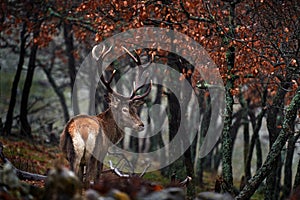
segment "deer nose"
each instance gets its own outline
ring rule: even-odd
[[[138,131],[140,131],[144,130],[144,125],[145,124],[141,123],[139,124],[138,125]]]

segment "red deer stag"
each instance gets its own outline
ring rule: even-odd
[[[115,70],[107,81],[102,74],[100,79],[108,91],[108,98],[109,108],[105,111],[95,116],[83,115],[79,115],[72,118],[69,121],[65,126],[60,138],[60,147],[65,155],[70,164],[71,170],[73,170],[83,182],[84,171],[86,171],[85,182],[93,180],[94,181],[98,181],[103,166],[102,162],[111,144],[117,144],[124,136],[124,128],[128,127],[138,131],[143,130],[144,125],[137,113],[137,107],[143,104],[141,100],[147,96],[150,92],[152,84],[152,80],[144,94],[137,95],[137,93],[145,84],[133,89],[133,91],[130,97],[126,97],[114,91],[113,90],[110,85],[115,74]],[[108,54],[111,48],[106,51],[104,46],[99,57],[95,57],[101,65],[105,56]],[[129,53],[126,48],[126,52],[132,57],[133,55]],[[87,170],[83,170],[85,166]]]

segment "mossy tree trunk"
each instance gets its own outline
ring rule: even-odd
[[[232,161],[233,143],[231,135],[231,129],[233,116],[233,105],[234,101],[232,91],[234,88],[235,77],[232,70],[233,70],[235,62],[235,46],[232,44],[227,50],[226,54],[227,70],[227,78],[225,86],[225,99],[224,122],[224,126],[222,134],[222,172],[224,180],[228,187],[226,192],[233,193],[233,182],[232,165]],[[229,4],[229,13],[230,11],[229,20],[229,33],[228,33],[231,38],[234,38],[235,20],[235,11],[236,5],[239,1],[234,1]],[[230,45],[230,38],[224,35],[223,40],[224,45]]]
[[[233,109],[233,98],[231,92],[231,88],[233,88],[233,81],[227,80],[226,87],[226,102],[224,115],[225,115],[223,132],[222,133],[222,169],[223,177],[229,187],[228,189],[231,190],[226,192],[231,192],[233,185],[232,164],[232,152],[233,148],[231,134],[232,115]]]

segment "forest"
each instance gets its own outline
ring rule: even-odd
[[[31,1],[3,0],[0,9],[0,164],[0,199],[190,199],[235,199],[239,200],[258,199],[273,200],[300,199],[300,2],[293,0],[196,0],[113,0],[59,1],[55,0]],[[86,142],[83,152],[84,158],[77,164],[79,144],[77,134]],[[90,177],[95,178],[94,182],[87,181]],[[116,106],[125,103],[123,108]],[[87,157],[88,153],[93,154],[91,158]],[[90,140],[96,144],[90,146]]]

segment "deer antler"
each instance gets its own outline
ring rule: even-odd
[[[95,46],[92,50],[92,55],[94,59],[98,61],[101,67],[104,59],[108,54],[111,51],[112,47],[111,45],[108,49],[109,50],[106,50],[106,46],[104,44],[103,47],[101,51],[99,51],[99,47],[97,46]],[[104,77],[104,72],[101,74],[100,79],[101,81],[104,85],[108,91],[109,93],[113,94],[119,98],[124,99],[129,99],[129,98],[122,95],[116,92],[112,89],[110,85],[116,73],[116,70],[114,70],[110,78],[109,78],[107,82]]]
[[[148,76],[147,78],[146,76],[144,83],[136,88],[135,87],[135,81],[134,84],[133,91],[130,97],[130,100],[133,101],[141,99],[145,97],[150,93],[152,86],[152,81],[151,79],[150,84],[146,92],[142,95],[136,96],[137,91],[144,87],[147,81]],[[152,62],[152,58],[151,61],[147,65],[143,67],[139,56],[137,54],[135,50],[135,53],[136,57],[126,48],[123,45],[122,47],[126,52],[134,61],[137,64],[138,68],[138,74],[141,76],[143,73]]]
[[[106,47],[104,44],[103,47],[100,53],[97,52],[99,48],[99,46],[97,45],[93,47],[92,52],[92,57],[96,60],[102,62],[107,54],[111,51],[112,47],[111,45],[110,48],[106,51],[105,52]]]
[[[136,96],[137,91],[144,87],[145,83],[147,79],[146,79],[143,85],[139,86],[136,90],[135,88],[134,91],[133,91],[131,96],[130,99],[132,101],[143,99],[145,97],[149,94],[152,88],[152,80],[150,80],[150,84],[147,90],[144,94]]]
[[[142,65],[141,62],[140,58],[141,57],[137,56],[136,50],[135,53],[137,57],[133,56],[131,52],[126,48],[123,46],[122,45],[123,50],[125,50],[127,54],[131,57],[138,66],[140,66]]]
[[[103,73],[100,78],[102,82],[110,93],[113,93],[113,91],[111,87],[110,88],[110,83],[111,83],[116,72],[116,70],[114,70],[109,80],[107,82],[105,79]]]
[[[136,57],[126,48],[123,45],[122,47],[127,53],[134,61],[138,67],[138,74],[141,75],[144,73],[144,72],[149,66],[153,61],[154,58],[152,54],[151,59],[151,61],[144,65],[142,65],[140,58],[135,50],[134,50]]]
[[[118,93],[113,90],[110,85],[116,73],[116,70],[114,70],[110,78],[106,81],[103,74],[100,77],[100,79],[109,92],[122,99],[127,100],[133,101],[142,99],[147,96],[150,92],[152,87],[152,81],[150,81],[150,84],[148,88],[144,94],[140,95],[136,95],[139,90],[145,86],[147,79],[147,77],[145,80],[143,84],[136,88],[135,87],[135,83],[134,86],[133,91],[130,97],[125,97],[125,96]],[[92,55],[96,61],[97,60],[102,66],[102,63],[107,54],[111,51],[112,47],[112,45],[107,51],[105,46],[105,44],[102,49],[98,54],[97,51],[99,47],[95,46],[92,51]],[[135,57],[129,50],[122,46],[122,47],[131,58],[132,58],[139,68],[139,74],[142,74],[145,70],[148,65],[146,67],[142,67],[141,61],[139,56]],[[137,55],[136,51],[135,54]]]

